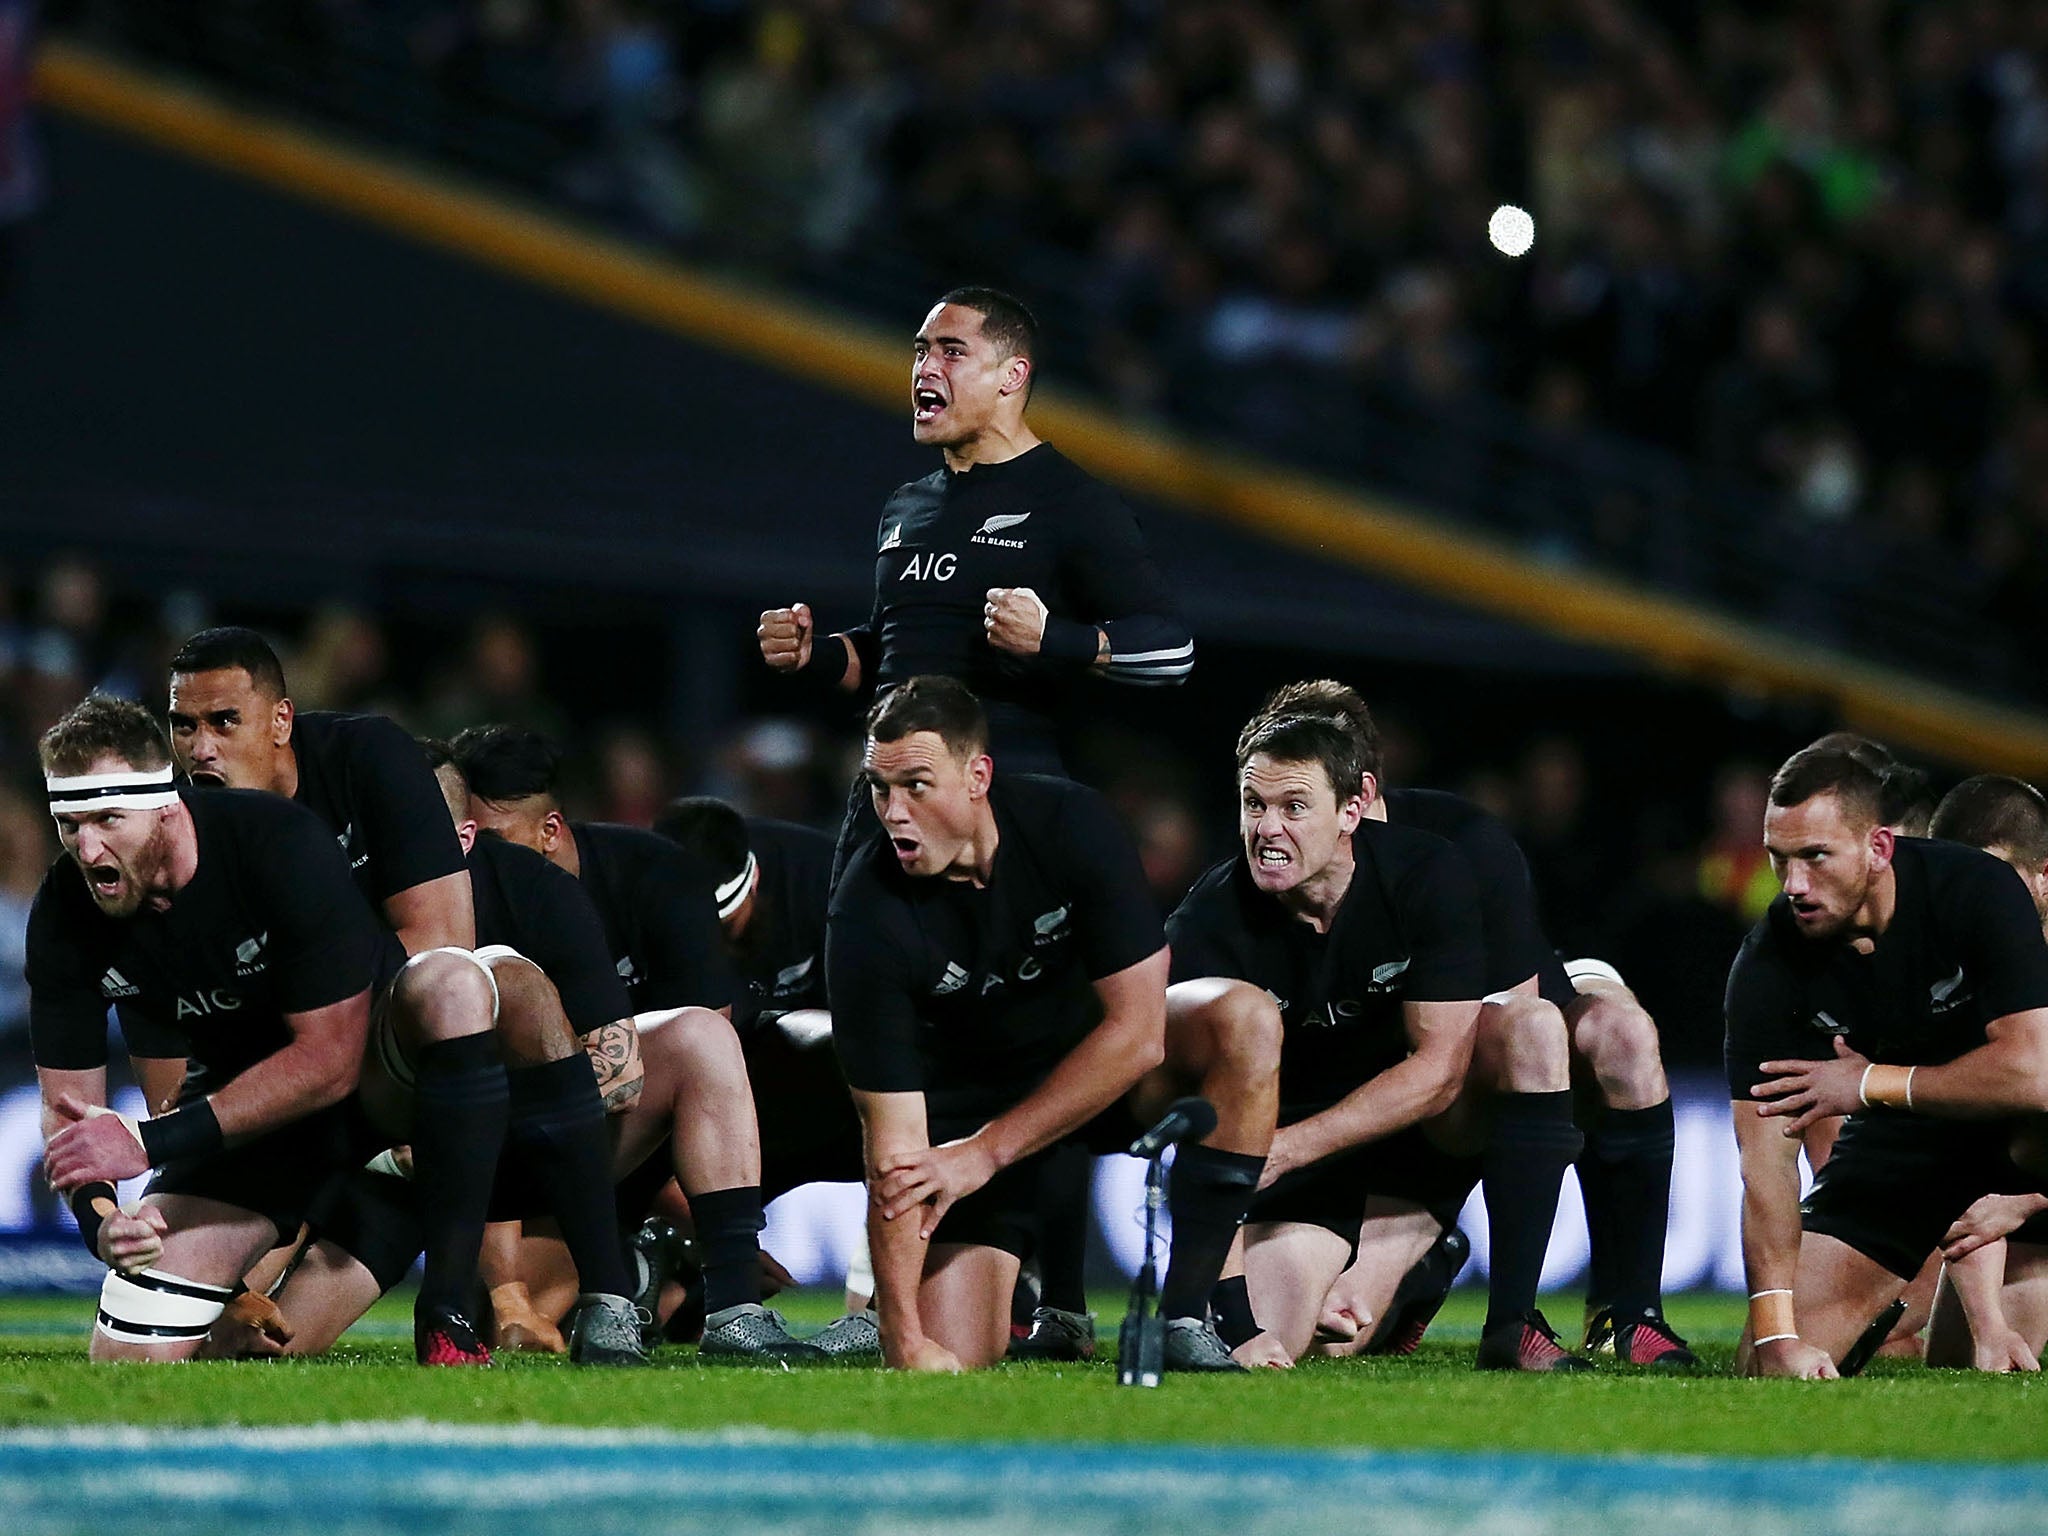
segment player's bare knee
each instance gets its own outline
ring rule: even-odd
[[[1590,1067],[1605,1101],[1625,1107],[1647,1107],[1669,1095],[1661,1058],[1661,1046],[1655,1023],[1645,1009],[1626,990],[1612,989],[1586,995],[1574,1008],[1571,1023],[1572,1051]]]
[[[492,1026],[496,1000],[492,979],[478,963],[466,955],[443,950],[420,953],[409,959],[392,984],[391,1007],[401,1032],[420,1043],[455,1039],[488,1031]]]
[[[732,1024],[723,1015],[703,1007],[687,1007],[676,1010],[654,1033],[659,1038],[658,1049],[694,1079],[701,1082],[746,1083],[745,1057]],[[650,1049],[649,1032],[641,1032],[643,1059]]]
[[[1494,1050],[1490,1053],[1499,1062],[1500,1089],[1513,1092],[1559,1091],[1569,1087],[1569,1042],[1563,1014],[1553,1005],[1539,997],[1517,997],[1498,1007],[1492,1023]]]
[[[1202,980],[1175,987],[1169,991],[1169,1034],[1175,1038],[1168,1053],[1178,1061],[1188,1061],[1206,1072],[1219,1065],[1228,1065],[1236,1076],[1262,1076],[1277,1072],[1283,1035],[1281,1012],[1271,996],[1260,988],[1241,981]]]
[[[566,1059],[580,1050],[579,1042],[564,1013],[557,990],[536,964],[522,957],[502,956],[491,961],[492,978],[496,981],[499,1000],[497,1028],[501,1052],[508,1065],[525,1066]]]

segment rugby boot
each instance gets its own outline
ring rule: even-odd
[[[1246,1368],[1232,1357],[1229,1349],[1209,1322],[1189,1317],[1167,1319],[1164,1346],[1164,1367],[1167,1372],[1246,1373]]]
[[[810,1343],[831,1359],[840,1360],[881,1357],[881,1345],[877,1314],[870,1308],[847,1314],[834,1320],[811,1339]]]
[[[1610,1309],[1602,1309],[1589,1332],[1587,1352],[1611,1353],[1617,1360],[1631,1364],[1681,1370],[1696,1368],[1701,1362],[1659,1312],[1647,1309],[1637,1317],[1617,1320]]]
[[[1447,1297],[1470,1252],[1469,1238],[1455,1225],[1443,1232],[1429,1251],[1404,1276],[1389,1303],[1385,1321],[1364,1352],[1369,1355],[1407,1356],[1415,1352]]]
[[[1011,1342],[1006,1353],[1011,1360],[1073,1362],[1094,1360],[1097,1346],[1096,1320],[1094,1313],[1074,1312],[1050,1306],[1040,1306],[1034,1309],[1030,1328],[1024,1337]]]
[[[573,1313],[568,1350],[572,1362],[579,1365],[644,1366],[651,1362],[643,1331],[644,1312],[628,1297],[599,1293],[587,1293],[579,1297]]]
[[[705,1364],[771,1364],[796,1365],[820,1363],[830,1357],[815,1344],[791,1336],[781,1314],[758,1303],[743,1303],[706,1316],[698,1356]]]
[[[559,1328],[538,1315],[526,1283],[514,1281],[491,1288],[489,1298],[493,1323],[493,1343],[502,1350],[558,1354],[566,1353],[568,1346]]]
[[[1565,1349],[1541,1312],[1533,1309],[1508,1319],[1484,1334],[1479,1346],[1476,1363],[1480,1370],[1514,1370],[1540,1373],[1582,1371],[1592,1369],[1589,1362]]]
[[[479,1340],[473,1326],[459,1312],[438,1308],[425,1313],[416,1313],[415,1326],[416,1361],[423,1366],[463,1366],[488,1367],[492,1364],[490,1353]]]

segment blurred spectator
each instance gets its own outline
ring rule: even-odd
[[[1700,897],[1736,918],[1745,928],[1759,920],[1780,889],[1763,846],[1762,830],[1768,799],[1770,772],[1753,763],[1737,762],[1724,765],[1715,776],[1710,803],[1711,825],[1698,859],[1695,884]]]
[[[620,727],[605,733],[599,755],[598,820],[642,827],[648,826],[677,790],[659,745],[644,731],[633,727]]]
[[[46,811],[10,789],[0,789],[0,1036],[14,1036],[26,1031],[28,993],[23,973],[27,924],[31,903],[58,849]]]
[[[37,0],[0,0],[0,321],[6,320],[12,307],[28,225],[41,206],[44,192],[42,160],[30,112],[30,87]]]
[[[351,712],[392,713],[395,708],[387,689],[388,644],[382,629],[371,617],[349,607],[331,606],[314,614],[302,645],[286,667],[295,700],[303,708]]]
[[[539,661],[530,631],[513,619],[494,615],[475,625],[461,666],[445,676],[427,710],[428,734],[450,738],[471,725],[508,723],[526,726],[557,740],[563,739],[566,722],[557,703],[543,691]]]

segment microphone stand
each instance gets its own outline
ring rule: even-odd
[[[1133,1282],[1129,1306],[1119,1332],[1118,1355],[1118,1381],[1121,1386],[1156,1388],[1162,1380],[1165,1326],[1156,1309],[1157,1283],[1155,1257],[1157,1215],[1165,1203],[1164,1147],[1147,1162],[1143,1261]]]

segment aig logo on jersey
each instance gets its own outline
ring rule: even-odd
[[[978,531],[970,537],[970,543],[1022,550],[1028,546],[1023,538],[1006,538],[997,536],[1024,523],[1033,515],[1025,513],[997,515],[989,517]]]
[[[243,999],[230,989],[219,988],[209,991],[202,991],[189,997],[179,996],[176,1002],[176,1017],[180,1020],[197,1016],[209,1016],[217,1012],[235,1011],[243,1007]]]
[[[958,569],[958,557],[951,553],[928,552],[921,555],[913,553],[897,580],[901,581],[930,581],[943,582],[952,579]]]
[[[267,932],[243,941],[236,949],[236,974],[238,978],[247,978],[262,973],[267,967],[267,960],[262,956],[268,937]]]

